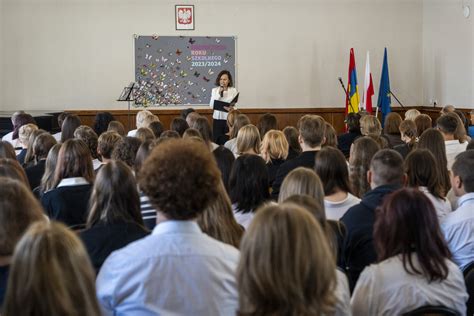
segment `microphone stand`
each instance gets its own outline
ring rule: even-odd
[[[349,102],[350,109],[353,113],[354,111],[354,109],[350,98],[347,90],[346,89],[341,77],[338,78],[338,79],[345,94],[347,99]]]
[[[403,108],[405,108],[405,107],[400,101],[394,93],[390,90],[389,91],[390,95],[392,95],[400,106]]]

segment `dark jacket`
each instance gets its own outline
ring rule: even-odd
[[[304,151],[299,156],[280,165],[277,172],[272,188],[272,198],[276,200],[278,199],[280,188],[283,181],[287,174],[293,170],[299,167],[304,167],[314,169],[315,159],[317,151]]]
[[[108,256],[114,251],[124,247],[132,242],[147,236],[149,233],[145,228],[135,223],[120,222],[122,223],[110,223],[112,224],[99,223],[90,228],[85,230],[80,233],[80,237],[84,243],[92,263],[97,273]]]
[[[6,292],[8,280],[9,270],[9,265],[5,265],[7,266],[0,266],[0,310],[3,304]]]
[[[46,160],[44,159],[39,161],[38,162],[38,163],[25,169],[25,172],[27,176],[30,186],[32,190],[39,186],[41,182],[41,179],[44,173],[45,169],[45,164]]]
[[[345,266],[349,280],[349,286],[352,291],[362,270],[367,266],[376,262],[376,255],[373,242],[373,231],[375,219],[375,209],[382,204],[384,197],[390,193],[400,188],[400,186],[388,185],[382,185],[366,193],[359,204],[355,205],[348,210],[340,220],[345,225],[346,231],[346,237],[343,245],[342,254],[342,260]]]
[[[338,146],[339,150],[343,153],[346,158],[348,158],[350,153],[350,148],[352,144],[355,140],[356,139],[361,136],[360,130],[356,132],[349,132],[338,136]]]
[[[272,160],[265,165],[267,166],[268,178],[269,186],[271,187],[275,179],[279,168],[285,161],[284,159],[274,159]]]

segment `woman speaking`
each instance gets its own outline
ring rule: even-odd
[[[217,76],[215,84],[217,87],[212,89],[211,97],[210,102],[210,107],[214,109],[214,110],[213,115],[213,137],[215,142],[225,134],[227,125],[226,122],[228,113],[233,107],[234,103],[230,103],[237,95],[238,94],[237,89],[233,87],[233,82],[231,73],[227,70],[222,70]],[[214,108],[214,101],[216,100],[229,103],[231,104],[223,108],[228,112],[218,110]]]

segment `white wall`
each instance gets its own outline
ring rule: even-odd
[[[452,104],[459,107],[474,108],[473,81],[474,61],[473,48],[473,31],[474,27],[473,16],[467,19],[463,15],[462,6],[463,0],[424,0],[423,13],[423,103],[427,105],[437,100],[438,105]],[[474,15],[474,9],[470,0],[464,0],[464,3],[470,4]]]
[[[363,85],[366,50],[370,50],[376,102],[384,46],[389,48],[390,79],[393,91],[408,105],[422,104],[422,58],[423,2],[416,0],[262,0],[258,1],[244,0],[225,1],[219,0],[195,0],[196,19],[196,31],[178,33],[174,28],[174,5],[178,2],[167,0],[4,0],[4,9],[0,18],[4,28],[4,35],[0,42],[1,59],[5,65],[0,77],[5,83],[0,105],[4,110],[23,109],[70,109],[118,108],[126,106],[115,101],[122,87],[134,78],[133,34],[150,35],[236,35],[238,39],[238,87],[241,92],[240,106],[259,107],[343,107],[345,98],[337,80],[340,75],[346,82],[350,47],[355,47],[360,91]]]
[[[4,105],[3,98],[4,97],[3,90],[3,57],[2,59],[3,53],[3,25],[4,21],[3,16],[3,1],[5,0],[0,0],[0,110],[3,110]]]

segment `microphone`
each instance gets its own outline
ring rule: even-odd
[[[224,87],[222,86],[220,86],[220,96],[222,99],[223,95],[224,89],[223,91]]]

